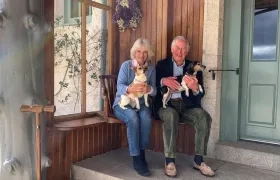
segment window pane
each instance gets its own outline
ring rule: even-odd
[[[71,18],[80,17],[81,16],[79,4],[81,4],[76,0],[71,0],[71,7],[70,5],[71,9],[70,10]]]
[[[92,15],[92,8],[91,7],[87,7],[86,15],[88,15],[86,16]]]
[[[86,55],[87,63],[87,97],[86,95],[87,102],[87,106],[86,108],[87,112],[96,111],[101,110],[101,93],[99,75],[104,73],[107,62],[106,61],[107,36],[107,34],[106,11],[96,8],[91,7],[92,13],[92,17],[91,23],[87,23],[87,46],[86,44],[87,51]]]
[[[55,116],[79,113],[81,112],[81,26],[59,26],[58,22],[63,19],[62,13],[64,4],[62,0],[56,0],[55,7],[54,22],[55,20],[54,37],[54,58],[55,62],[54,69],[54,102],[56,109]]]
[[[276,60],[276,51],[277,33],[278,11],[278,2],[277,0],[265,1],[256,0],[255,3],[254,29],[253,44],[253,60],[257,61],[270,60],[268,61],[275,60]]]
[[[72,18],[81,17],[81,3],[79,1],[75,0],[71,0],[70,13],[70,17]],[[86,15],[88,16],[92,15],[92,12],[90,7],[88,7],[87,10]]]

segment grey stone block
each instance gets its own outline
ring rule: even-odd
[[[256,143],[248,142],[218,142],[216,145],[216,151],[215,149],[216,159],[217,159],[230,162],[242,164],[259,168],[273,171],[280,172],[280,147],[276,146]]]

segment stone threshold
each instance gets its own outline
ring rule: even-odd
[[[262,169],[280,172],[280,146],[261,143],[244,141],[232,142],[221,141],[216,144],[215,155],[215,159],[219,160],[246,165]]]

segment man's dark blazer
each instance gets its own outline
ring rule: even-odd
[[[173,76],[173,64],[172,57],[169,57],[169,58],[162,60],[158,61],[157,65],[156,66],[156,78],[157,94],[155,100],[155,109],[157,113],[161,106],[162,108],[162,95],[160,90],[161,86],[161,84],[160,82],[162,78],[167,77]],[[202,86],[203,92],[204,93],[198,92],[200,93],[196,96],[195,97],[190,89],[189,92],[189,97],[186,96],[184,91],[181,92],[182,99],[183,99],[187,109],[190,108],[201,107],[201,100],[205,93],[205,92],[203,84],[203,77],[202,72],[198,72],[197,75],[198,83]],[[188,64],[192,61],[186,60],[185,59],[185,64],[183,68],[183,74],[185,74],[187,69]],[[170,103],[169,101],[169,106],[171,106]]]

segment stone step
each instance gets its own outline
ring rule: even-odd
[[[139,175],[137,173],[132,166],[132,159],[129,155],[128,148],[122,148],[124,149],[119,149],[78,162],[72,165],[72,178],[75,180],[125,180],[151,179],[151,178],[155,180],[170,179],[174,180],[174,178],[169,178],[165,175],[163,170],[164,166],[165,160],[163,153],[158,152],[146,151],[146,158],[147,156],[148,165],[152,175],[146,178]],[[193,157],[182,154],[178,154],[176,160],[176,165],[178,172],[176,179],[177,180],[189,179],[186,177],[193,176],[197,176],[203,178],[200,172],[193,170],[192,165],[192,161]],[[207,161],[212,168],[217,169],[225,163],[211,159],[207,159]]]
[[[215,152],[216,156],[215,158],[219,160],[246,165],[262,169],[280,172],[280,147],[277,145],[271,145],[260,143],[251,142],[243,141],[240,141],[236,142],[217,142]]]
[[[192,167],[192,163],[193,157],[182,154],[177,154],[176,163],[178,174],[176,178],[170,178],[165,175],[163,171],[164,163],[164,156],[162,153],[149,151],[146,154],[149,168],[151,172],[151,176],[146,178],[139,175],[135,172],[132,166],[132,160],[130,156],[127,147],[122,149],[114,150],[101,155],[95,156],[91,158],[78,162],[72,165],[71,174],[71,180],[146,180],[150,179],[157,180],[202,180],[206,179],[225,180],[234,180],[238,179],[243,180],[280,180],[280,173],[259,169],[252,167],[244,165],[225,162],[208,158],[204,158],[207,164],[214,170],[216,174],[214,178],[208,178],[204,176],[199,172],[194,170]]]

